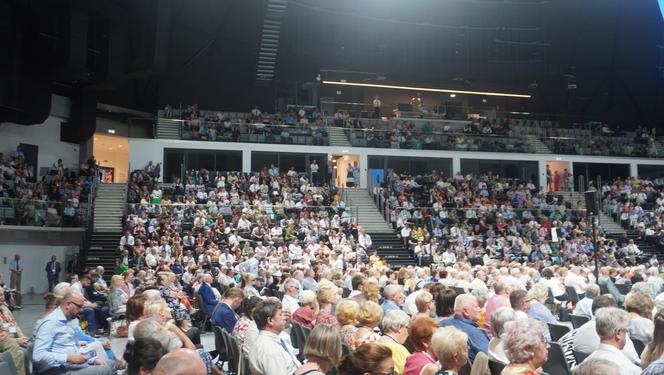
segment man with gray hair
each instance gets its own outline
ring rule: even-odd
[[[284,295],[282,301],[282,307],[284,311],[288,311],[289,313],[294,314],[296,310],[300,307],[299,305],[298,296],[301,290],[301,284],[297,280],[293,278],[289,278],[284,284]]]
[[[584,316],[590,319],[593,317],[592,310],[592,305],[593,301],[600,293],[600,287],[596,284],[589,284],[585,290],[585,297],[578,302],[575,309],[574,313],[577,315]]]
[[[596,359],[587,359],[582,362],[579,366],[576,366],[572,372],[572,375],[594,375],[598,374],[607,375],[620,375],[620,370],[614,363],[604,359],[594,358]]]
[[[384,287],[383,293],[384,301],[381,305],[384,314],[386,314],[390,311],[399,310],[399,305],[403,302],[402,299],[403,295],[402,290],[400,285],[391,284]]]
[[[618,308],[612,307],[607,307],[596,310],[595,314],[596,326],[595,324],[596,331],[600,339],[600,343],[598,347],[586,360],[599,359],[603,359],[611,362],[618,367],[621,375],[640,375],[642,371],[640,367],[636,365],[627,357],[623,354],[622,350],[626,345],[628,337],[629,316],[627,312]]]
[[[469,294],[461,294],[456,297],[454,307],[455,315],[451,318],[440,320],[441,327],[448,326],[453,326],[468,334],[468,357],[471,363],[474,361],[475,357],[479,352],[488,353],[489,338],[486,332],[479,328],[477,322],[480,318],[481,309],[476,298]]]

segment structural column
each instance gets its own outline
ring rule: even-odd
[[[252,163],[251,162],[251,150],[246,149],[242,149],[242,172],[245,173],[250,173],[252,172],[251,167]]]
[[[634,177],[638,176],[638,164],[636,163],[631,163],[629,164],[630,172],[630,177]]]
[[[461,170],[461,162],[460,157],[453,157],[452,160],[452,175],[451,177],[457,174],[456,173],[461,171],[462,173],[464,172]]]
[[[538,172],[539,179],[538,183],[541,190],[546,192],[547,190],[546,168],[546,160],[539,160],[538,163]]]

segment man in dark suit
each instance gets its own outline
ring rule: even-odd
[[[203,282],[200,287],[198,291],[205,314],[207,317],[211,316],[218,302],[212,289],[211,284],[214,278],[209,274],[205,274],[203,277]]]
[[[58,283],[60,279],[61,265],[60,263],[56,261],[56,257],[54,254],[51,258],[51,261],[46,264],[45,271],[47,274],[48,284],[49,288],[49,292],[51,292],[54,286]]]
[[[234,310],[240,306],[244,298],[244,292],[239,288],[230,288],[225,293],[221,303],[216,306],[213,311],[211,320],[213,325],[221,327],[229,333],[231,333],[237,320],[237,315]]]

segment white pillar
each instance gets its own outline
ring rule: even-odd
[[[461,162],[460,157],[453,157],[452,160],[452,176],[456,175],[457,172],[461,171]],[[465,171],[466,173],[469,171]]]
[[[359,158],[360,178],[360,188],[367,188],[368,186],[369,173],[368,170],[368,157],[367,153],[363,153],[365,152],[359,154]]]
[[[541,190],[546,192],[547,190],[546,168],[546,160],[540,160],[538,161],[539,181],[539,186]]]
[[[242,172],[245,173],[251,173],[251,150],[243,149],[242,152]]]
[[[638,176],[638,164],[636,163],[630,163],[629,167],[630,169],[630,177],[634,177]]]

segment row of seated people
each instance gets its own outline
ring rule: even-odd
[[[182,111],[175,111],[166,109],[162,114],[167,118],[176,117],[178,113],[182,121],[180,125],[184,139],[211,141],[286,143],[323,145],[328,145],[327,128],[318,109],[308,113],[303,108],[298,110],[293,109],[284,113],[270,114],[264,113],[257,108],[248,113],[231,114],[215,111],[201,111],[194,105]]]
[[[343,248],[333,249],[336,239],[331,237],[311,247],[311,253],[305,257],[294,238],[288,247],[272,248],[261,243],[246,245],[238,255],[230,258],[226,246],[221,242],[221,254],[215,263],[207,251],[216,250],[215,237],[208,241],[201,241],[194,245],[204,251],[200,254],[193,252],[178,254],[176,249],[192,242],[192,236],[172,235],[171,242],[163,245],[163,258],[153,265],[144,265],[140,255],[130,256],[128,250],[132,245],[121,239],[123,250],[118,260],[116,283],[122,288],[122,280],[127,286],[127,316],[131,310],[131,289],[156,287],[163,302],[158,314],[184,322],[177,325],[180,330],[189,332],[198,312],[189,302],[197,299],[200,308],[216,327],[230,327],[225,318],[232,320],[236,315],[229,309],[241,306],[243,301],[256,297],[261,299],[252,313],[248,313],[243,325],[249,328],[255,317],[257,336],[253,349],[248,350],[249,363],[255,373],[291,373],[291,366],[298,367],[297,362],[281,360],[291,358],[289,347],[283,352],[268,351],[269,341],[264,336],[278,335],[289,320],[306,324],[307,310],[296,312],[307,303],[306,293],[297,300],[299,290],[315,292],[318,308],[314,315],[323,323],[329,323],[336,329],[332,314],[342,330],[338,313],[344,310],[341,305],[344,297],[355,300],[366,319],[356,316],[344,326],[354,334],[346,341],[351,353],[361,353],[369,342],[389,340],[393,333],[386,326],[381,337],[373,333],[383,315],[387,316],[395,308],[414,315],[413,304],[429,283],[429,289],[439,284],[448,289],[454,287],[473,290],[470,295],[456,296],[448,303],[453,314],[436,313],[436,318],[458,327],[472,337],[464,363],[484,350],[484,344],[473,346],[472,342],[483,334],[488,336],[483,323],[470,329],[466,321],[474,322],[485,305],[486,314],[491,315],[491,298],[504,299],[505,287],[500,286],[502,278],[507,278],[521,289],[537,290],[544,289],[545,293],[538,293],[546,300],[549,291],[560,299],[578,300],[585,292],[586,284],[594,281],[592,273],[581,267],[574,267],[568,272],[562,267],[552,266],[549,273],[541,263],[524,260],[517,262],[504,259],[491,259],[484,265],[471,266],[460,255],[457,262],[445,268],[437,269],[410,267],[394,272],[375,254],[366,261],[361,260],[356,263],[338,262],[339,257],[345,254]],[[644,274],[642,267],[624,268],[615,264],[625,277],[637,281],[637,275]],[[603,282],[604,271],[598,282],[610,291],[615,289],[615,282],[607,275]],[[426,303],[415,304],[417,311],[422,307],[424,315],[433,315],[430,300]],[[284,354],[277,363],[256,353],[264,352]],[[268,295],[280,297],[282,305],[267,306]],[[152,228],[160,234],[168,234],[171,229],[158,223]],[[289,314],[276,314],[290,303],[296,310]],[[269,318],[264,326],[259,312],[268,310]],[[535,287],[536,284],[548,283],[542,280],[552,280],[546,288]],[[570,295],[561,285],[574,288],[574,294]],[[415,366],[423,359],[421,354],[412,360]],[[402,353],[392,358],[393,364],[404,357]],[[582,260],[583,266],[587,267],[590,260]],[[409,330],[397,329],[402,336]],[[374,315],[375,308],[377,304],[381,312]],[[140,322],[132,329],[140,331]],[[305,265],[301,269],[293,264]],[[516,302],[514,307],[524,307]],[[363,234],[358,229],[358,238]],[[266,326],[269,332],[262,332]],[[380,315],[377,323],[375,315]],[[440,369],[431,367],[434,372]]]
[[[57,227],[62,226],[71,227],[83,225],[84,221],[79,204],[86,201],[92,187],[92,178],[87,168],[81,168],[77,173],[65,168],[61,159],[54,163],[47,174],[37,182],[33,166],[28,165],[23,153],[18,149],[8,157],[0,153],[0,222],[10,225],[23,225]]]
[[[664,249],[664,218],[662,214],[664,210],[664,179],[660,178],[651,179],[645,178],[632,177],[623,180],[619,178],[607,183],[602,186],[603,208],[609,214],[626,229],[634,231],[639,238],[655,245],[658,250]]]
[[[655,304],[662,305],[662,280],[657,269],[645,281],[643,266],[620,270],[620,276],[611,277],[607,267],[597,281],[587,269],[556,267],[537,269],[534,263],[476,266],[461,261],[432,273],[425,269],[410,268],[395,272],[374,265],[343,271],[288,272],[278,273],[226,273],[195,266],[181,275],[161,269],[129,270],[112,278],[108,299],[126,313],[130,343],[124,355],[131,372],[138,360],[132,353],[145,337],[161,332],[157,339],[164,345],[152,366],[166,353],[181,347],[194,350],[208,374],[219,373],[213,364],[214,348],[196,349],[197,335],[192,335],[191,320],[197,309],[187,306],[192,302],[205,313],[213,326],[231,336],[254,374],[303,373],[318,365],[323,374],[336,366],[341,373],[354,374],[381,370],[403,374],[436,373],[443,370],[461,371],[472,366],[474,373],[490,373],[487,364],[504,366],[503,374],[512,374],[528,365],[530,370],[594,365],[596,359],[608,360],[600,363],[615,374],[638,373],[662,356],[653,320]],[[552,294],[556,301],[571,301],[576,315],[593,319],[560,337],[556,308],[548,306]],[[44,345],[50,331],[37,329],[34,361],[39,366],[46,366],[44,353],[51,349]],[[635,281],[628,295],[600,294],[597,282],[603,287]],[[382,363],[366,364],[356,361],[379,347],[387,347]],[[86,301],[69,294],[62,301],[70,309]],[[122,362],[110,362],[107,355],[100,361],[92,361],[91,366],[122,366]],[[303,339],[292,333],[301,327],[309,334]],[[445,354],[444,345],[456,355]],[[300,349],[296,354],[291,343]],[[624,304],[625,311],[616,307]]]
[[[593,155],[606,156],[617,156],[644,157],[655,158],[660,156],[657,142],[653,139],[636,139],[601,136],[603,137],[581,138],[576,138],[572,139],[564,138],[550,138],[544,139],[545,143],[553,153],[558,154]]]
[[[581,261],[593,253],[595,247],[585,219],[586,215],[579,202],[567,202],[559,196],[539,192],[532,183],[524,184],[518,181],[506,181],[489,174],[478,176],[457,174],[452,180],[437,173],[427,176],[412,177],[405,173],[397,174],[392,171],[385,188],[379,187],[376,192],[385,204],[385,214],[390,220],[417,257],[440,263],[447,256],[449,262],[455,262],[454,256],[438,250],[453,248],[455,252],[464,254],[473,262],[482,262],[484,257],[527,258],[531,260],[541,260],[548,264],[555,261]],[[611,259],[633,264],[641,254],[639,249],[628,243],[607,238],[600,233],[599,244]],[[552,242],[551,233],[554,227],[557,239]]]
[[[535,151],[534,147],[524,138],[516,135],[508,128],[501,127],[498,123],[493,125],[485,120],[480,123],[470,122],[458,129],[454,129],[447,123],[437,126],[427,123],[419,129],[413,122],[398,121],[386,127],[377,128],[373,125],[365,129],[359,121],[354,123],[354,127],[349,132],[351,143],[356,146],[366,147],[416,149],[503,152],[515,152],[530,153]]]

